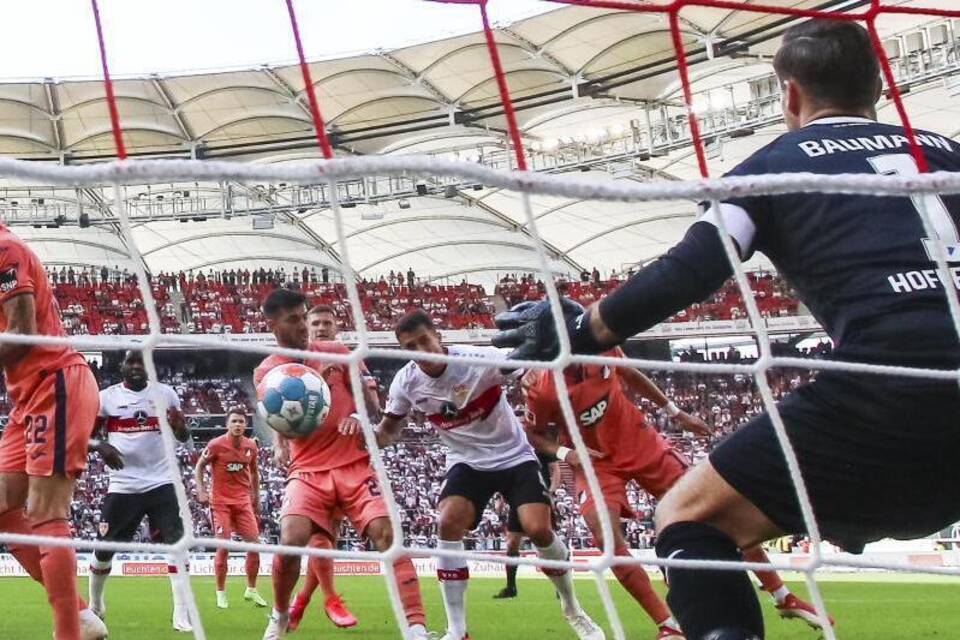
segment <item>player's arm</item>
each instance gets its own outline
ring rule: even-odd
[[[2,304],[2,312],[7,321],[6,333],[25,335],[36,335],[37,331],[34,296],[31,290],[26,290],[5,299]],[[3,342],[0,346],[0,366],[7,367],[17,362],[27,355],[32,345]]]
[[[717,226],[708,217],[709,213],[689,227],[682,240],[654,262],[637,273],[610,294],[584,312],[571,300],[561,299],[561,308],[572,351],[576,353],[601,353],[694,303],[702,300],[719,288],[732,272]],[[543,360],[555,357],[559,348],[551,307],[547,300],[521,309],[513,309],[498,315],[496,321],[500,332],[492,339],[493,345],[515,347],[510,357],[521,360]],[[738,250],[751,251],[750,242],[756,230],[746,211],[738,206],[723,204],[724,209],[721,214]]]
[[[209,492],[206,483],[205,473],[207,468],[211,462],[211,455],[209,446],[204,448],[194,468],[193,474],[196,487],[198,500],[201,504],[205,504],[209,503]]]
[[[259,491],[260,481],[258,461],[258,457],[255,453],[252,457],[250,467],[250,489],[251,493],[250,497],[252,506],[255,513],[259,513]]]
[[[402,430],[406,423],[406,416],[399,416],[385,412],[375,430],[378,446],[382,448],[390,445],[399,440],[402,434]]]
[[[366,376],[363,379],[363,399],[369,416],[371,421],[379,420],[381,411],[380,400],[375,381],[372,377]]]
[[[190,436],[189,430],[186,424],[185,418],[182,412],[179,397],[173,389],[168,387],[168,400],[167,419],[173,431],[175,438],[180,442],[186,442]]]
[[[282,467],[288,464],[290,459],[290,448],[289,439],[283,436],[278,432],[274,430],[271,430],[273,434],[273,454],[274,460],[277,465]]]
[[[124,468],[124,463],[120,451],[105,439],[103,439],[108,419],[102,393],[99,401],[100,407],[98,415],[95,421],[92,437],[88,443],[88,453],[95,453],[101,456],[106,466],[112,469],[118,470]]]
[[[632,367],[625,366],[617,368],[618,372],[626,387],[640,396],[649,400],[662,409],[678,424],[685,430],[700,435],[709,435],[712,431],[710,427],[700,419],[682,410],[674,403],[643,373]]]
[[[401,437],[403,428],[406,422],[406,417],[410,410],[412,405],[404,390],[406,375],[406,369],[401,369],[392,381],[385,409],[378,424],[374,428],[374,433],[377,440],[378,447],[385,447],[397,441]]]

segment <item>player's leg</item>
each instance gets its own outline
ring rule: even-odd
[[[231,521],[234,529],[244,541],[252,543],[259,543],[259,525],[251,504],[231,505]],[[256,552],[247,552],[245,558],[245,570],[247,585],[244,594],[244,600],[248,601],[259,607],[266,607],[267,603],[255,588],[260,568],[260,554]]]
[[[316,589],[320,587],[324,596],[324,608],[327,616],[336,627],[348,627],[356,625],[356,619],[336,592],[333,583],[333,558],[321,558],[309,555],[307,569],[302,586],[294,598],[289,609],[289,630],[295,630],[299,625]],[[332,550],[336,545],[336,534],[317,533],[310,540],[309,547]],[[338,533],[342,517],[336,513],[332,518],[331,527]]]
[[[149,524],[155,538],[166,544],[175,544],[184,536],[184,525],[180,515],[178,502],[173,484],[168,484],[156,488],[148,492],[143,496]],[[192,620],[189,604],[190,599],[189,568],[188,564],[171,555],[168,559],[168,576],[170,581],[173,605],[172,618],[172,626],[176,631],[189,632],[193,630],[192,624],[199,621]]]
[[[103,500],[98,534],[101,541],[114,542],[131,542],[146,512],[140,494],[130,494],[108,493]],[[107,609],[105,602],[105,587],[112,570],[112,559],[115,552],[103,550],[96,550],[90,563],[88,583],[88,596],[91,609],[103,619]]]
[[[639,565],[616,565],[611,571],[624,588],[640,605],[658,628],[658,639],[682,638],[679,627],[663,599],[657,594],[645,569]],[[614,474],[597,469],[597,475],[605,503],[605,508],[612,527],[614,555],[628,557],[630,553],[620,527],[620,518],[627,514],[632,514],[626,495],[624,480]],[[585,476],[580,471],[575,477],[577,495],[582,496],[580,510],[593,536],[595,545],[599,548],[605,548],[600,517],[596,504],[588,490]]]
[[[798,619],[817,629],[822,628],[822,624],[813,605],[793,594],[780,577],[777,571],[771,570],[758,570],[753,572],[761,583],[763,590],[771,594],[777,610],[781,617],[789,619]],[[761,546],[757,545],[740,551],[744,560],[749,562],[764,563],[769,563],[769,558]],[[834,624],[833,616],[827,616],[830,624]]]
[[[72,534],[69,518],[75,477],[85,470],[88,444],[98,408],[96,380],[87,366],[76,366],[57,371],[45,377],[28,401],[24,403],[24,419],[26,450],[26,472],[29,476],[26,514],[35,535],[70,538]],[[70,640],[80,637],[81,627],[76,586],[76,556],[74,548],[41,545],[39,549],[41,573],[53,612],[55,639]]]
[[[281,520],[281,545],[305,547],[317,531],[329,532],[332,527],[331,511],[337,500],[335,487],[329,472],[302,473],[290,478],[285,488]],[[300,555],[274,554],[272,574],[274,605],[263,640],[273,640],[284,636],[288,628],[291,595],[299,578]]]
[[[269,640],[282,637],[288,629],[290,601],[292,593],[299,578],[300,564],[300,556],[276,553],[274,557],[272,567],[272,578],[274,601],[270,622],[263,638]],[[306,547],[317,528],[314,522],[307,516],[289,513],[281,518],[281,545]]]
[[[464,551],[463,539],[467,531],[476,527],[483,510],[495,491],[490,478],[490,473],[477,471],[465,464],[457,464],[447,472],[440,495],[438,522],[438,549],[454,555],[437,557],[437,573],[448,623],[445,640],[460,640],[467,636],[466,610],[465,605],[469,573],[467,562],[461,555]]]
[[[356,530],[369,539],[375,549],[382,552],[386,551],[394,544],[394,532],[389,516],[389,510],[383,497],[376,475],[371,469],[367,461],[363,460],[338,470],[337,479],[343,512],[350,520]],[[407,621],[410,627],[410,639],[428,637],[425,625],[425,613],[416,570],[409,556],[404,555],[393,562],[393,568],[396,584]]]
[[[0,532],[28,535],[32,532],[32,527],[27,519],[25,510],[28,488],[28,477],[25,473],[2,471],[0,475]],[[40,565],[40,557],[39,548],[34,545],[17,545],[7,544],[7,549],[33,579],[42,584],[43,580]],[[7,440],[7,434],[11,427],[9,423],[0,442],[0,450],[3,449],[2,441]],[[8,460],[0,451],[0,460]]]
[[[229,603],[225,589],[228,570],[229,552],[223,548],[218,548],[215,553],[214,560],[215,585],[216,593],[216,607],[225,609],[229,607]],[[234,528],[233,518],[229,505],[211,505],[210,512],[215,537],[227,540],[231,539]]]
[[[651,441],[647,449],[660,448],[660,454],[649,466],[634,475],[642,487],[658,499],[684,475],[689,468],[689,463],[673,449],[655,432],[651,432]],[[781,617],[801,619],[817,629],[821,626],[813,606],[791,593],[775,571],[758,571],[754,573],[759,579],[764,590],[772,594]],[[770,562],[760,545],[740,551],[744,560],[759,563]]]
[[[511,506],[509,512],[506,530],[506,546],[505,555],[508,557],[519,557],[519,554],[523,536],[522,529],[515,509]],[[506,586],[493,596],[496,599],[515,598],[517,595],[516,577],[518,569],[517,565],[505,564],[506,581]]]
[[[732,487],[716,471],[708,459],[686,474],[658,505],[656,519],[658,534],[657,553],[660,558],[741,561],[740,548],[753,546],[763,540],[782,534],[765,515]],[[762,638],[764,629],[761,611],[752,585],[745,572],[735,571],[668,568],[666,573],[669,586],[668,602],[688,637],[701,638],[712,632],[726,630],[731,638]]]
[[[530,461],[500,472],[501,486],[497,487],[507,500],[517,511],[522,528],[536,548],[539,558],[547,560],[569,560],[570,555],[567,545],[553,532],[549,492],[541,477],[538,462]],[[576,596],[571,570],[563,568],[544,568],[543,572],[553,583],[560,598],[563,614],[581,640],[598,640],[604,638],[604,633],[583,610]]]

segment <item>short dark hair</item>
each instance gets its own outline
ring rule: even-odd
[[[432,330],[436,328],[430,316],[422,309],[415,309],[402,316],[395,326],[395,336],[399,338],[400,334],[413,332],[422,326]]]
[[[773,65],[779,80],[794,80],[815,100],[828,106],[858,110],[872,107],[876,104],[880,82],[880,65],[867,30],[853,21],[812,19],[790,27],[783,35],[781,46],[774,58]]]
[[[269,317],[275,316],[278,312],[306,305],[306,297],[303,293],[283,288],[279,288],[272,291],[264,300],[262,304],[262,310],[264,314]]]
[[[336,316],[336,312],[334,308],[330,305],[321,303],[314,306],[309,310],[308,315],[311,315],[323,313],[328,313],[332,315]]]
[[[246,408],[238,405],[234,405],[227,409],[225,416],[225,423],[230,421],[229,420],[232,415],[240,415],[244,417],[245,421],[248,421],[248,413]]]

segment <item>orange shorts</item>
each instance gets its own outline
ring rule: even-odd
[[[211,511],[214,535],[219,538],[230,539],[233,533],[237,533],[244,541],[255,542],[259,541],[259,529],[258,522],[251,504],[247,502],[238,504],[217,504],[211,505]]]
[[[328,471],[310,472],[298,472],[291,476],[286,485],[281,512],[281,518],[291,515],[305,516],[333,537],[336,533],[334,522],[337,515],[346,516],[357,532],[364,536],[369,523],[378,518],[390,516],[382,495],[377,477],[366,458]]]
[[[679,480],[689,467],[689,462],[678,452],[665,443],[658,455],[654,457],[650,464],[638,470],[623,471],[600,465],[594,465],[601,491],[607,504],[611,509],[618,510],[621,518],[631,518],[636,517],[627,499],[626,484],[631,480],[636,480],[642,489],[658,499]],[[581,513],[585,513],[594,509],[594,502],[589,491],[585,474],[578,467],[575,471],[575,489],[580,503]]]
[[[31,476],[78,475],[86,468],[87,448],[99,410],[99,392],[97,382],[87,365],[74,365],[55,371],[43,377],[28,396],[17,403],[0,440],[0,472],[24,472]]]

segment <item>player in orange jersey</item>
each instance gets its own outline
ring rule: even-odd
[[[332,559],[312,556],[308,560],[308,567],[303,584],[293,600],[289,610],[289,618],[288,630],[296,630],[315,591],[319,586],[324,596],[324,609],[327,616],[336,627],[347,628],[357,625],[357,619],[347,608],[343,600],[334,588],[334,568]],[[338,339],[339,325],[335,309],[329,305],[319,304],[309,310],[307,319],[310,342],[323,341],[334,341]],[[332,530],[329,535],[318,533],[311,538],[310,546],[321,548],[336,548],[343,513],[335,513],[332,524]],[[380,407],[376,389],[376,381],[369,377],[366,367],[361,367],[365,377],[364,400],[372,421],[377,419]]]
[[[193,470],[199,501],[203,504],[210,504],[214,534],[219,538],[230,539],[234,531],[246,542],[259,542],[259,488],[258,449],[254,440],[244,436],[249,421],[243,407],[232,407],[226,414],[226,433],[209,441]],[[267,603],[257,591],[256,584],[260,566],[260,555],[256,552],[247,552],[245,566],[247,585],[243,598],[259,607],[266,607]],[[225,590],[228,560],[228,550],[219,547],[214,558],[217,608],[228,608],[228,601]],[[211,470],[212,488],[207,490],[205,473],[208,466]]]
[[[275,446],[289,451],[289,473],[281,515],[281,544],[304,547],[318,531],[331,539],[334,517],[338,510],[348,517],[356,530],[369,539],[377,550],[383,551],[391,546],[394,534],[376,475],[371,468],[369,454],[356,436],[343,436],[339,430],[349,426],[351,431],[359,428],[347,366],[318,360],[306,362],[325,378],[331,392],[331,409],[323,424],[306,438],[290,439],[275,434]],[[263,312],[280,347],[348,355],[348,348],[340,342],[309,342],[305,296],[298,292],[277,288],[263,302]],[[300,557],[276,554],[273,567],[274,608],[263,638],[269,640],[283,637],[288,629],[290,598],[299,576]],[[402,557],[393,566],[400,596],[411,630],[410,639],[426,639],[425,617],[416,572],[410,557]],[[273,367],[299,360],[274,354],[266,359],[254,371],[254,383],[258,384]]]
[[[0,343],[0,364],[5,374],[6,388],[14,406],[0,440],[0,532],[71,538],[69,517],[75,479],[86,467],[87,447],[99,409],[98,385],[83,356],[65,345],[34,345],[5,342]],[[22,335],[64,336],[59,311],[40,260],[7,226],[0,223],[0,331]],[[45,545],[8,545],[10,551],[31,577],[44,585],[53,610],[54,640],[75,640],[106,637],[106,627],[78,598],[76,584],[77,563],[74,548]]]
[[[633,368],[578,364],[567,367],[564,373],[573,412],[592,461],[614,530],[614,553],[628,557],[629,552],[618,524],[621,517],[634,517],[626,495],[626,484],[633,479],[657,500],[684,475],[689,465],[645,420],[643,413],[626,395],[625,387],[662,408],[684,429],[705,436],[711,432],[706,424],[676,407],[645,375]],[[544,436],[548,424],[567,425],[561,414],[552,371],[531,369],[523,378],[528,435],[535,448],[543,453],[555,455],[572,467],[582,512],[598,545],[603,543],[599,516],[589,491],[578,453],[573,448],[567,427],[561,428],[559,443]],[[684,638],[665,603],[654,591],[645,570],[637,565],[617,565],[613,570],[616,577],[658,626],[658,639]],[[781,616],[802,619],[813,626],[819,627],[813,606],[792,594],[775,571],[758,571],[757,575],[766,591],[771,593]],[[743,552],[744,560],[752,562],[769,562],[762,548],[756,547]],[[622,351],[618,348],[603,355],[623,357]]]

